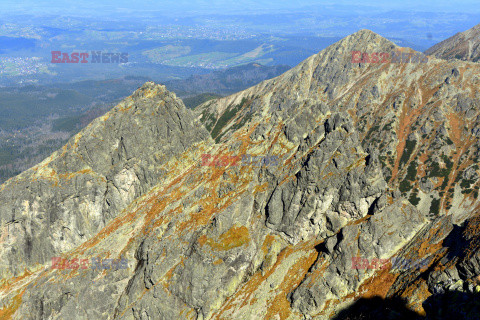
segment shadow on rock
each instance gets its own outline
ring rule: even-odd
[[[480,294],[458,291],[451,291],[430,296],[423,304],[423,306],[426,312],[428,320],[444,319],[463,320],[476,320],[480,319]]]
[[[353,305],[336,315],[331,319],[338,320],[374,320],[381,319],[388,320],[407,319],[411,320],[420,319],[426,319],[407,307],[407,302],[400,298],[390,298],[384,299],[380,297],[374,297],[372,298],[362,298],[356,301]]]
[[[350,307],[342,311],[332,318],[334,320],[375,320],[379,319],[390,320],[399,320],[403,319],[414,320],[418,319],[427,320],[476,320],[480,319],[480,294],[457,291],[444,292],[446,293],[432,295],[422,304],[427,316],[422,316],[407,307],[407,302],[400,298],[390,298],[384,299],[380,297],[368,298],[362,298],[358,300]]]

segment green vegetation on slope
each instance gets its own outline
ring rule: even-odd
[[[184,98],[183,101],[186,107],[190,109],[193,109],[198,106],[208,101],[222,97],[222,96],[217,94],[211,93],[203,93],[189,98]]]
[[[221,116],[218,120],[215,126],[211,132],[212,139],[213,137],[217,143],[221,137],[219,134],[224,126],[228,124],[228,123],[238,112],[244,105],[247,101],[246,98],[243,98],[239,105],[230,105]]]

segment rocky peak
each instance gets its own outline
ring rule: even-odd
[[[103,116],[97,119],[75,136],[60,150],[38,165],[5,183],[0,189],[0,219],[7,241],[3,243],[3,249],[0,254],[4,261],[11,261],[0,270],[1,274],[17,273],[27,267],[46,262],[53,256],[58,255],[79,245],[92,237],[134,200],[160,182],[169,181],[169,167],[173,159],[194,145],[210,141],[207,130],[195,123],[192,114],[174,94],[167,91],[164,87],[149,81]]]

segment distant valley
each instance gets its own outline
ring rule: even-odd
[[[42,160],[65,143],[73,135],[97,117],[107,112],[110,108],[151,78],[129,76],[129,77],[107,80],[57,84],[42,86],[29,86],[0,88],[0,183],[13,176],[29,168]],[[165,82],[166,86],[184,100],[185,105],[189,108],[193,108],[206,101],[240,91],[267,79],[273,78],[288,70],[289,66],[264,66],[257,64],[246,65],[202,75],[197,75],[181,80],[174,80]]]

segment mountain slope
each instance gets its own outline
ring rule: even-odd
[[[461,200],[452,200],[468,193],[467,202],[475,201],[478,188],[474,183],[476,179],[477,161],[478,92],[476,85],[479,81],[476,64],[470,63],[461,64],[434,59],[426,63],[352,64],[351,51],[378,52],[389,52],[396,47],[393,43],[373,33],[366,31],[352,35],[314,56],[281,76],[246,90],[238,94],[199,106],[195,112],[218,141],[227,140],[240,124],[250,118],[257,119],[268,114],[275,119],[295,119],[304,122],[302,114],[318,108],[340,113],[351,119],[361,138],[361,146],[379,155],[385,177],[392,187],[399,190],[428,213],[430,201],[424,199],[432,196],[442,203],[431,210],[435,216],[446,211],[447,204],[456,204],[450,211],[462,215]],[[299,132],[292,131],[287,123],[284,133],[295,141],[300,141]],[[235,109],[242,110],[226,122],[224,115]],[[257,127],[254,137],[261,135]],[[449,190],[455,186],[458,190]]]
[[[132,201],[158,183],[168,178],[168,163],[195,143],[208,140],[208,133],[200,126],[194,126],[191,114],[175,96],[163,87],[149,83],[145,85],[106,114],[96,120],[74,137],[60,150],[35,167],[8,181],[0,187],[0,218],[5,239],[0,254],[2,261],[8,262],[1,271],[3,276],[10,274],[17,275],[19,271],[36,263],[45,263],[53,256],[71,249],[92,237]]]
[[[436,57],[444,59],[457,59],[476,62],[480,60],[480,23],[472,28],[463,32],[458,33],[451,37],[437,44],[425,51],[426,54],[435,56]]]
[[[62,251],[65,259],[99,258],[127,259],[128,267],[120,269],[94,269],[56,270],[46,260],[25,262],[27,269],[20,277],[8,278],[7,255],[2,256],[4,281],[0,296],[5,306],[0,315],[17,319],[258,319],[329,319],[352,304],[376,295],[386,299],[404,299],[408,308],[422,314],[447,313],[449,306],[440,300],[447,289],[473,295],[470,301],[478,301],[480,262],[478,247],[478,171],[479,143],[476,130],[480,112],[478,87],[480,67],[476,63],[433,59],[426,63],[353,64],[351,51],[390,52],[399,47],[369,30],[362,30],[325,49],[284,74],[234,95],[205,103],[195,110],[196,119],[182,123],[175,137],[186,131],[189,138],[176,140],[185,146],[169,154],[168,177],[120,204],[99,232],[83,243],[78,242]],[[278,157],[278,165],[227,164],[212,166],[202,166],[201,153],[216,155]],[[392,266],[392,257],[427,261],[417,268]],[[141,90],[134,95],[140,100],[163,88],[148,84],[149,90]],[[161,148],[162,142],[137,140],[138,147]],[[133,112],[127,118],[132,123],[141,123],[149,117]],[[460,300],[451,307],[456,312],[464,307]],[[21,209],[22,198],[9,193],[14,200]],[[0,192],[3,196],[14,180],[10,180]],[[353,265],[356,258],[360,258],[364,269]],[[478,312],[478,304],[470,303],[468,308]],[[216,140],[216,145],[206,135],[207,129]],[[178,113],[189,114],[180,103]],[[72,217],[76,210],[71,208],[65,214]],[[141,154],[147,157],[156,151],[148,150]],[[15,179],[31,176],[33,172],[27,172]],[[131,185],[126,178],[119,186]],[[82,134],[91,134],[90,126]],[[66,198],[75,196],[75,189]]]

